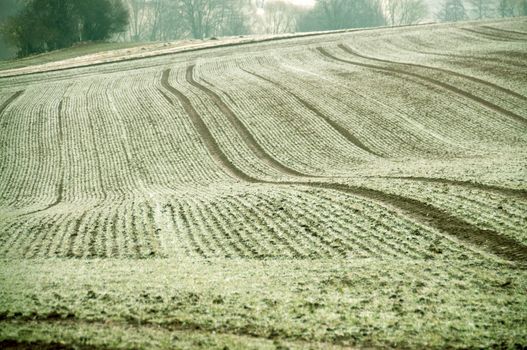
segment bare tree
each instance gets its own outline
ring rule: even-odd
[[[221,23],[222,0],[180,0],[181,11],[186,22],[194,39],[202,39],[207,36],[210,36]]]
[[[219,35],[228,36],[246,34],[251,32],[248,18],[249,14],[250,2],[248,4],[247,0],[225,0],[221,2],[220,20],[219,21],[220,25],[217,31]]]
[[[127,0],[130,16],[129,21],[130,31],[129,29],[131,40],[134,41],[140,41],[144,33],[145,21],[146,15],[146,0]]]
[[[498,15],[501,17],[512,17],[514,14],[514,1],[512,0],[498,0],[497,9]]]
[[[424,1],[425,0],[385,0],[383,5],[386,16],[387,23],[393,26],[400,25],[405,25],[418,23],[427,17],[428,12],[428,8]]]
[[[527,16],[527,0],[498,0],[498,4],[497,11],[499,16],[502,17],[525,16]]]
[[[460,21],[466,19],[466,13],[464,5],[462,0],[444,0],[441,5],[440,11],[438,12],[437,17],[440,20],[446,22],[451,22]]]
[[[257,24],[257,32],[263,32],[269,34],[277,34],[281,33],[294,32],[296,28],[297,15],[299,14],[300,10],[295,6],[282,0],[279,1],[267,2],[264,6],[260,14],[258,23]]]
[[[471,7],[472,13],[473,11],[475,19],[480,19],[487,18],[492,16],[494,1],[490,0],[469,0],[469,4]]]
[[[300,30],[304,31],[311,30],[326,30],[365,27],[369,27],[383,25],[385,21],[381,0],[317,0],[315,7],[312,11],[302,18],[300,25]]]

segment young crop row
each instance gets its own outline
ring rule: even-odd
[[[478,106],[471,106],[461,99],[456,103],[448,96],[441,94],[435,96],[422,88],[417,92],[413,81],[403,80],[375,72],[351,72],[348,80],[333,71],[346,72],[350,68],[330,62],[313,66],[312,62],[317,58],[306,54],[307,58],[299,58],[289,65],[281,64],[279,60],[270,64],[257,64],[258,71],[274,81],[282,80],[287,90],[299,95],[310,101],[321,111],[335,120],[369,144],[373,144],[378,148],[383,147],[390,156],[412,156],[437,154],[446,156],[471,154],[474,150],[497,147],[491,143],[500,142],[499,146],[515,142],[523,137],[525,128],[496,117],[493,113]],[[446,123],[444,118],[455,119],[457,123]],[[366,132],[368,136],[361,136],[362,132]],[[382,91],[375,86],[383,86]],[[482,115],[489,116],[483,120]],[[292,60],[281,60],[287,62]]]
[[[213,89],[224,96],[224,101],[254,137],[255,141],[282,163],[287,164],[299,164],[295,167],[308,174],[322,174],[328,170],[344,172],[357,164],[377,157],[351,143],[333,126],[320,116],[318,111],[308,108],[306,101],[297,98],[288,91],[277,87],[250,74],[235,66],[227,67],[226,65],[206,64],[195,68],[197,78],[202,77],[213,85]],[[224,81],[234,82],[227,86]]]
[[[462,74],[468,74],[474,77],[483,77],[493,83],[525,92],[525,87],[520,77],[511,73],[525,67],[525,61],[521,59],[521,53],[525,51],[522,43],[527,36],[516,33],[507,33],[507,40],[497,40],[461,30],[455,27],[440,27],[432,31],[424,31],[417,28],[410,28],[402,32],[397,32],[380,36],[366,34],[355,37],[351,45],[370,56],[378,56],[395,61],[408,61],[410,56],[412,61],[450,69]],[[500,27],[506,23],[499,23]],[[473,27],[486,27],[474,25]]]
[[[2,240],[0,256],[11,258],[47,258],[51,257],[102,258],[112,257],[147,258],[155,257],[252,258],[370,258],[455,259],[478,254],[426,227],[400,216],[396,212],[371,201],[333,191],[314,190],[306,187],[278,186],[262,186],[247,191],[233,194],[209,195],[205,192],[190,193],[164,197],[154,201],[128,200],[81,208],[69,212],[43,213],[30,216],[26,221],[10,220],[0,226]]]
[[[389,60],[377,57],[378,54],[370,55],[366,55],[358,51],[354,48],[345,44],[339,44],[338,47],[348,54],[354,63],[366,64],[372,67],[378,67],[384,71],[390,71],[399,73],[419,79],[471,100],[479,103],[492,110],[509,117],[516,121],[525,122],[524,118],[517,113],[523,113],[527,100],[526,96],[489,81],[451,70],[432,66],[428,64],[419,64],[410,62]],[[522,70],[517,70],[518,73]]]
[[[500,186],[489,187],[454,181],[450,184],[445,180],[434,182],[430,179],[415,179],[409,178],[393,179],[385,178],[364,180],[364,185],[389,193],[396,193],[428,203],[444,210],[483,229],[491,229],[505,236],[512,238],[525,245],[527,241],[527,236],[525,232],[527,221],[524,214],[527,209],[527,192],[520,190],[514,192],[506,189],[502,191]]]
[[[142,258],[166,256],[272,258],[401,257],[422,258],[459,256],[472,243],[505,258],[524,261],[522,200],[509,191],[514,199],[495,213],[495,205],[502,205],[501,199],[486,200],[482,193],[495,193],[498,189],[487,187],[473,193],[470,185],[457,181],[435,183],[421,179],[384,179],[374,182],[352,180],[365,168],[394,169],[400,161],[493,156],[520,148],[525,143],[524,100],[518,92],[441,68],[394,63],[381,53],[373,53],[343,36],[330,45],[314,38],[306,45],[284,50],[262,45],[261,53],[242,54],[191,56],[171,62],[166,59],[152,60],[153,67],[110,71],[104,75],[88,70],[78,78],[27,86],[0,115],[3,128],[0,153],[5,162],[0,169],[1,256],[15,257],[123,257]],[[439,192],[444,184],[450,191]]]
[[[395,104],[390,105],[372,98],[372,94],[365,91],[358,91],[356,86],[362,83],[353,78],[353,72],[350,80],[332,76],[330,72],[321,70],[322,64],[316,66],[312,65],[313,60],[308,60],[290,65],[281,65],[278,60],[272,64],[259,65],[258,70],[261,75],[272,81],[280,82],[282,88],[309,101],[322,114],[346,130],[380,156],[384,158],[399,157],[426,156],[434,153],[446,156],[464,151],[449,139],[448,135],[442,135],[435,130],[415,120],[407,109],[400,108]]]
[[[488,144],[493,148],[500,148],[505,144],[510,144],[522,138],[527,123],[523,116],[499,107],[490,102],[462,91],[455,87],[434,80],[430,81],[428,77],[404,72],[400,69],[394,70],[376,65],[368,64],[367,68],[376,72],[377,79],[362,80],[359,88],[368,91],[377,99],[387,103],[401,106],[403,110],[413,111],[419,118],[433,125],[432,130],[442,131],[446,128],[443,135],[480,144],[484,147]],[[332,53],[323,48],[323,53],[327,55],[328,60],[337,62],[342,71],[347,65],[362,66],[362,63],[341,58],[340,53]],[[379,84],[383,86],[382,90],[374,88]],[[465,146],[476,147],[469,143]],[[429,101],[432,97],[437,101]],[[349,86],[354,84],[348,81]],[[433,113],[427,113],[431,109]],[[493,142],[498,144],[492,146]]]

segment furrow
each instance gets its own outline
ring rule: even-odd
[[[470,33],[475,34],[478,36],[498,41],[511,42],[524,42],[525,40],[526,39],[513,38],[509,38],[511,37],[501,35],[497,33],[491,33],[478,30],[477,30],[473,28],[459,28],[462,30]]]
[[[24,93],[24,90],[21,90],[16,92],[10,97],[1,105],[0,106],[0,117],[6,108],[13,102]]]
[[[222,226],[218,225],[217,218],[209,206],[201,200],[198,200],[195,204],[195,220],[199,226],[199,231],[198,233],[205,245],[207,250],[211,252],[208,257],[223,257],[229,255],[229,248],[225,243],[224,236],[225,236],[224,232],[221,232]]]
[[[95,151],[94,153],[94,157],[96,164],[95,163],[96,168],[97,176],[101,190],[103,195],[103,199],[106,198],[106,193],[104,189],[105,188],[103,180],[102,171],[101,159],[100,153],[97,146],[96,139],[96,134],[93,121],[91,115],[88,115],[88,124],[91,136],[91,140]],[[88,99],[85,100],[87,110],[89,110]]]
[[[257,180],[247,175],[235,167],[229,160],[223,151],[221,150],[216,141],[203,121],[186,96],[169,84],[169,79],[170,69],[166,69],[163,73],[161,82],[163,87],[166,89],[176,97],[183,107],[185,111],[191,120],[196,130],[199,134],[210,155],[217,163],[221,165],[221,169],[234,178],[241,179],[248,182],[257,182]]]
[[[504,29],[502,28],[498,28],[490,26],[481,26],[481,28],[489,29],[489,30],[498,32],[503,33],[517,34],[518,35],[527,36],[527,32],[517,31]]]
[[[58,205],[62,202],[63,198],[64,186],[64,161],[62,153],[64,140],[62,115],[63,113],[63,105],[64,99],[59,102],[57,118],[58,118],[58,140],[57,140],[59,148],[59,163],[58,167],[61,173],[59,181],[56,188],[56,199],[50,204],[44,208],[22,214],[24,216],[34,214],[40,212],[46,211]]]
[[[426,203],[413,199],[372,189],[341,184],[335,184],[311,182],[307,184],[321,188],[332,189],[352,194],[391,206],[400,210],[411,218],[435,228],[467,243],[482,247],[496,255],[508,260],[527,263],[527,246],[523,245],[517,241],[492,230],[481,229],[463,220],[458,218],[443,210]],[[304,185],[307,183],[295,183],[299,185]]]
[[[220,239],[225,240],[225,244],[229,248],[225,250],[224,258],[235,257],[249,257],[250,247],[237,229],[233,229],[233,224],[237,218],[245,218],[250,221],[247,215],[243,216],[239,213],[233,214],[232,203],[223,200],[222,206],[218,206],[217,203],[212,203],[209,208],[208,212],[214,222],[220,230],[221,234]]]
[[[188,201],[181,211],[183,222],[187,225],[188,238],[191,244],[190,245],[192,249],[191,252],[198,254],[199,257],[207,258],[211,256],[211,251],[208,246],[207,242],[202,239],[202,235],[199,234],[200,230],[203,231],[203,229],[200,225],[201,221],[196,219],[193,213],[193,209],[191,204],[190,206]]]
[[[65,246],[65,250],[63,254],[64,256],[69,258],[74,257],[74,243],[78,236],[82,234],[80,230],[85,218],[88,213],[89,212],[85,212],[81,214],[81,216],[76,219],[75,219],[73,228],[70,233],[68,238],[67,239],[67,243]]]
[[[271,234],[275,241],[277,241],[281,243],[292,258],[304,259],[309,257],[309,252],[306,252],[302,238],[291,234],[291,230],[278,220],[276,220],[276,217],[269,213],[276,213],[276,209],[273,207],[273,203],[266,197],[262,197],[258,205],[259,209],[265,208],[267,210],[259,210],[255,212],[257,215],[261,213],[264,222],[268,223]]]
[[[189,83],[207,94],[221,111],[229,120],[240,136],[252,151],[259,159],[270,167],[275,169],[285,174],[294,176],[305,177],[309,176],[288,167],[280,163],[266,152],[255,139],[247,128],[238,118],[234,113],[223,101],[217,94],[208,88],[194,80],[193,73],[195,65],[190,65],[187,69],[186,74],[186,78]]]
[[[470,181],[455,180],[442,178],[435,178],[404,176],[374,176],[371,178],[394,179],[403,180],[407,180],[431,183],[438,183],[451,185],[474,189],[498,194],[517,198],[522,199],[527,199],[527,190],[523,189],[518,189],[508,188],[492,185],[483,184]]]
[[[343,44],[339,44],[338,47],[350,54],[364,59],[403,66],[414,67],[441,72],[446,74],[455,76],[481,84],[515,97],[522,100],[527,101],[527,97],[517,93],[511,90],[481,79],[450,70],[443,68],[435,67],[426,65],[416,64],[408,62],[403,62],[395,61],[368,56],[359,53],[348,46]]]
[[[194,246],[196,246],[193,241],[190,241],[194,238],[190,233],[190,227],[182,204],[179,201],[175,204],[169,203],[167,206],[169,216],[170,216],[169,220],[172,220],[172,223],[176,229],[174,233],[178,236],[176,240],[177,242],[182,244],[182,255],[192,256],[192,252],[194,251]],[[173,208],[177,205],[177,211]]]
[[[264,196],[254,196],[257,198],[249,197],[251,198],[238,197],[237,201],[244,212],[251,216],[249,231],[253,234],[257,233],[265,236],[256,238],[256,243],[263,248],[259,256],[268,257],[301,257],[302,253],[297,248],[297,244],[287,237],[278,233],[276,229],[277,225],[273,217],[268,214],[269,210],[262,210],[262,205],[269,203],[268,199]],[[276,212],[272,208],[270,212]],[[267,242],[267,245],[261,242]]]
[[[25,258],[30,258],[45,257],[46,246],[50,244],[54,235],[58,234],[63,223],[68,223],[67,216],[63,214],[44,218],[36,228],[36,233],[34,227],[32,227],[25,233],[32,236],[32,238],[25,247],[21,255]]]
[[[288,87],[293,89],[297,86],[301,88],[306,100],[315,102],[321,100],[328,101],[324,105],[318,104],[318,109],[338,120],[340,124],[345,125],[347,129],[354,129],[361,138],[367,138],[369,143],[388,157],[415,156],[417,151],[420,155],[424,152],[439,152],[442,156],[455,150],[456,154],[465,148],[453,139],[452,130],[445,125],[437,123],[437,118],[430,117],[422,118],[425,113],[418,114],[414,112],[412,108],[405,108],[384,102],[381,95],[372,94],[371,89],[348,85],[343,81],[332,79],[326,74],[319,72],[313,72],[312,59],[306,62],[298,61],[293,65],[284,65],[282,70],[279,63],[277,68],[270,67],[271,71],[267,75],[274,73],[279,76],[288,75]],[[264,64],[258,63],[259,71],[264,70]],[[382,75],[396,75],[384,71]],[[302,65],[311,70],[298,68]]]
[[[279,234],[289,238],[289,241],[294,243],[297,248],[295,248],[296,254],[293,250],[294,257],[303,258],[316,258],[329,257],[333,255],[333,247],[329,244],[323,244],[329,242],[319,235],[313,234],[312,231],[303,229],[298,222],[298,218],[301,214],[295,215],[289,212],[292,211],[294,214],[295,208],[290,208],[286,213],[286,208],[283,207],[277,211],[275,206],[268,198],[264,197],[260,203],[259,208],[264,208],[266,212],[273,213],[272,218],[276,226],[280,229]]]
[[[413,219],[430,226],[468,243],[483,247],[496,255],[509,260],[520,262],[527,262],[527,247],[512,239],[505,237],[497,232],[490,230],[483,230],[453,216],[445,211],[419,201],[401,196],[386,193],[376,190],[360,187],[341,184],[318,182],[294,182],[260,181],[248,176],[228,161],[212,136],[206,125],[187,99],[168,84],[168,78],[169,70],[165,70],[163,77],[165,87],[174,93],[175,97],[180,97],[191,117],[199,127],[198,131],[203,138],[208,138],[207,147],[217,155],[216,160],[231,174],[242,174],[238,178],[242,180],[248,179],[253,183],[281,185],[296,185],[340,191],[385,204],[398,209]],[[319,48],[320,52],[327,53],[324,49]],[[365,65],[376,68],[378,66]]]
[[[254,212],[250,210],[253,207],[244,205],[244,204],[240,197],[228,196],[221,201],[227,205],[225,209],[226,222],[229,226],[226,231],[231,237],[231,245],[241,245],[242,250],[243,252],[241,256],[251,257],[270,256],[270,252],[260,239],[255,239],[254,236],[261,233],[260,228],[254,225],[254,223],[257,219]]]
[[[371,154],[375,155],[379,157],[383,157],[382,155],[374,151],[363,143],[354,135],[345,128],[335,121],[331,119],[325,115],[320,111],[312,104],[308,101],[302,98],[293,92],[291,90],[276,82],[263,76],[245,69],[241,68],[245,72],[270,83],[278,87],[278,88],[286,91],[292,96],[301,104],[316,115],[322,119],[327,123],[336,131],[347,140],[354,145]]]
[[[507,116],[527,126],[527,119],[510,111],[496,105],[484,99],[469,93],[454,86],[423,75],[405,70],[375,65],[342,59],[330,54],[328,51],[321,47],[317,47],[317,50],[323,55],[333,60],[367,68],[379,70],[404,75],[411,76],[420,79],[454,93],[474,101],[481,105],[486,107],[505,116]]]

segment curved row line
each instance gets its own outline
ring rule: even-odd
[[[369,143],[387,157],[394,156],[393,142],[397,142],[397,146],[413,153],[417,148],[421,151],[431,149],[445,151],[444,144],[458,149],[465,148],[457,142],[453,141],[451,136],[443,130],[439,131],[433,117],[425,121],[419,119],[415,113],[396,104],[385,103],[383,94],[373,92],[369,89],[351,87],[341,80],[339,74],[331,79],[313,72],[309,72],[312,76],[331,83],[323,86],[324,100],[333,102],[323,104],[323,108],[328,110],[331,116],[346,116],[347,125],[361,123],[361,137],[375,133],[376,137],[368,139]],[[321,84],[304,77],[306,71],[302,70],[302,76],[294,73],[291,66],[285,65],[279,76],[287,75],[289,90],[301,91],[303,95],[310,94],[305,99],[310,100],[317,97],[320,93]],[[271,67],[271,71],[266,75],[271,75],[281,67]],[[407,144],[420,145],[410,150]],[[260,71],[264,66],[259,63]],[[400,123],[405,120],[405,127]],[[362,118],[366,114],[370,118]],[[310,60],[305,64],[310,66]],[[396,75],[385,72],[386,75]]]
[[[524,39],[515,38],[511,38],[508,36],[499,35],[498,33],[491,33],[483,31],[478,30],[473,28],[459,28],[462,30],[471,33],[475,34],[478,36],[484,37],[490,39],[498,41],[509,42],[524,42]]]
[[[301,104],[322,119],[327,123],[336,131],[354,145],[371,154],[375,155],[379,157],[383,157],[382,155],[374,151],[363,143],[354,135],[345,128],[335,121],[325,115],[309,102],[296,94],[282,85],[272,80],[250,71],[242,68],[243,71],[256,77],[260,79],[268,82],[278,87],[278,88],[286,91],[292,96]]]
[[[517,31],[513,30],[509,30],[501,28],[498,28],[490,26],[481,26],[481,28],[483,28],[498,32],[504,33],[508,33],[521,35],[526,36],[527,34],[527,32]]]
[[[346,45],[340,44],[339,43],[338,47],[350,54],[364,59],[386,63],[399,65],[413,67],[421,68],[445,73],[451,75],[455,76],[475,82],[503,92],[510,95],[523,100],[527,102],[527,97],[516,92],[487,81],[471,76],[443,68],[436,67],[425,65],[418,64],[407,62],[401,62],[378,58],[361,54]]]
[[[499,186],[478,183],[470,181],[455,180],[442,178],[416,177],[412,176],[372,176],[368,178],[375,178],[394,179],[416,181],[432,183],[448,184],[449,185],[461,186],[498,194],[508,196],[514,197],[525,200],[527,199],[527,190],[523,189],[519,189],[507,188]]]
[[[527,247],[516,241],[491,230],[481,229],[451,215],[445,211],[420,201],[367,188],[336,183],[291,181],[268,181],[255,179],[246,174],[229,161],[214,139],[201,117],[190,104],[190,100],[169,84],[168,79],[171,70],[164,70],[162,85],[179,99],[184,108],[192,113],[191,117],[199,127],[198,131],[204,139],[209,152],[222,168],[242,181],[247,181],[252,183],[269,184],[284,186],[296,185],[314,188],[334,190],[354,195],[397,208],[414,220],[431,226],[439,230],[464,241],[485,248],[496,255],[512,261],[527,262]],[[193,71],[189,69],[187,73]]]
[[[244,124],[240,121],[234,113],[222,100],[217,94],[208,88],[194,80],[193,75],[194,65],[192,65],[187,68],[186,75],[186,80],[193,86],[199,89],[207,94],[221,111],[228,119],[251,150],[261,160],[269,166],[285,174],[302,177],[309,176],[284,165],[269,155],[260,145],[255,139]]]
[[[0,106],[0,116],[6,108],[20,96],[24,93],[24,90],[21,90],[16,92],[11,96],[1,105]]]
[[[58,205],[62,202],[63,198],[64,186],[64,164],[63,157],[62,153],[64,140],[63,127],[63,104],[64,100],[61,100],[58,107],[57,119],[58,121],[58,135],[57,139],[59,147],[59,162],[58,169],[62,169],[60,171],[61,173],[59,181],[57,185],[56,194],[56,199],[51,203],[45,207],[41,209],[36,210],[21,214],[21,216],[25,216],[48,210]]]
[[[502,55],[489,57],[490,56],[485,56],[467,55],[451,53],[437,52],[437,47],[433,46],[428,42],[425,42],[421,39],[414,36],[404,38],[407,41],[393,42],[393,41],[389,44],[393,44],[396,49],[412,52],[420,54],[461,59],[475,60],[485,62],[489,62],[495,65],[497,62],[517,67],[523,67],[527,66],[523,62],[516,60],[510,60],[507,54],[507,58]]]
[[[317,47],[317,49],[322,55],[334,60],[352,65],[394,73],[414,77],[445,89],[456,94],[472,100],[487,108],[506,116],[507,116],[527,126],[527,119],[510,111],[496,105],[482,98],[476,96],[447,83],[442,82],[427,76],[405,70],[381,66],[348,60],[337,57],[328,52],[327,50],[321,47]]]

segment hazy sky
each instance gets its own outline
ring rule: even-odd
[[[315,2],[315,0],[287,0],[290,2],[297,5],[308,6],[313,6]]]

